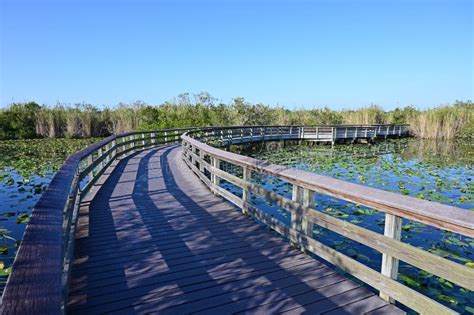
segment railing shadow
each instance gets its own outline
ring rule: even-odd
[[[111,311],[145,312],[157,311],[177,314],[197,311],[227,313],[241,311],[266,305],[272,312],[310,304],[314,307],[319,302],[328,310],[339,306],[331,296],[344,292],[358,293],[359,286],[347,287],[349,282],[318,262],[311,262],[272,234],[239,215],[240,210],[218,197],[212,195],[187,167],[181,159],[180,151],[176,146],[146,151],[121,161],[101,189],[101,198],[92,201],[91,208],[94,212],[91,216],[90,236],[99,241],[97,248],[103,248],[96,259],[93,255],[88,258],[96,267],[94,276],[87,274],[87,268],[82,276],[93,284],[91,288],[73,289],[76,293],[85,292],[87,304],[75,310],[79,312],[97,313]],[[321,266],[316,271],[308,270],[298,273],[282,266],[278,261],[294,259],[295,263]],[[127,165],[133,165],[137,158],[135,182],[121,177]],[[239,244],[247,250],[233,251],[225,248],[228,243]],[[113,211],[130,212],[118,221]],[[126,186],[119,195],[112,193],[120,183]],[[119,209],[108,206],[113,200],[120,202]],[[129,217],[130,223],[123,219]],[[211,209],[220,211],[212,213]]]

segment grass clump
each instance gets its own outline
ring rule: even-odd
[[[430,109],[420,110],[412,106],[386,111],[379,106],[372,105],[355,110],[333,110],[328,107],[290,110],[284,107],[271,107],[262,103],[252,104],[240,96],[227,103],[219,102],[208,93],[192,95],[185,93],[170,101],[157,105],[152,105],[141,102],[126,104],[122,103],[114,107],[101,108],[88,104],[58,104],[54,106],[40,105],[34,102],[22,103],[14,103],[0,111],[0,139],[57,138],[78,138],[101,137],[123,132],[194,126],[265,125],[318,125],[341,124],[382,124],[387,123],[410,124],[411,132],[415,137],[437,139],[453,139],[460,138],[469,140],[474,138],[474,103],[457,101],[453,104]]]

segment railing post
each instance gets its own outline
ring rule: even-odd
[[[334,146],[336,139],[336,128],[334,127],[332,127],[332,139],[331,143],[333,147]]]
[[[130,145],[133,150],[131,151],[132,153],[136,151],[134,150],[135,146],[135,140],[134,142],[135,138],[135,135],[131,135],[130,137],[130,141],[132,141]]]
[[[104,161],[106,160],[101,158],[103,157],[105,150],[106,152],[105,147],[100,147],[99,152],[100,156],[98,157],[102,159],[102,161],[100,163],[100,169],[102,170],[104,168],[105,164],[106,161]]]
[[[299,231],[301,231],[301,224],[302,219],[300,214],[296,212],[293,212],[291,218],[291,225],[292,229]],[[303,191],[302,187],[298,186],[295,184],[293,184],[292,196],[292,200],[301,204]]]
[[[195,165],[195,161],[196,162],[193,154],[192,153],[196,154],[196,148],[194,145],[191,149],[191,155],[190,153],[191,163],[193,165]]]
[[[298,210],[293,212],[291,218],[291,228],[308,236],[312,238],[313,230],[313,223],[305,218]],[[299,203],[304,207],[311,207],[313,203],[314,197],[314,192],[308,189],[293,184],[292,200]],[[299,247],[304,251],[304,246],[298,244],[298,240],[292,239],[293,244]]]
[[[392,238],[396,240],[400,240],[401,236],[402,218],[392,214],[386,213],[385,216],[385,222],[384,235],[388,237]],[[398,267],[399,263],[398,259],[384,253],[383,253],[382,257],[382,261],[381,270],[382,275],[386,276],[396,281],[398,274]],[[380,292],[380,297],[388,302],[393,303],[395,302],[389,295],[383,292]]]
[[[248,212],[247,203],[250,203],[250,192],[249,190],[244,188],[242,197],[243,203],[242,212],[243,214],[247,214]],[[251,181],[251,171],[249,168],[245,167],[243,167],[243,180],[250,184]]]
[[[93,153],[90,153],[87,158],[88,164],[88,166],[92,165],[93,161]],[[91,182],[93,180],[94,176],[94,171],[92,168],[88,175],[88,181]]]
[[[215,186],[219,186],[220,182],[220,178],[216,175],[217,174],[211,173],[212,182],[214,185]],[[214,157],[212,157],[212,164],[214,168],[219,169],[220,169],[220,160],[218,158]]]
[[[115,139],[114,141],[113,139],[111,148],[113,148],[113,151],[111,153],[111,158],[114,159],[117,154],[117,148],[115,148],[117,143]]]
[[[202,161],[199,161],[200,168],[200,172],[204,174],[205,173],[204,160],[204,153],[200,148],[199,152],[199,156],[201,160]]]
[[[302,195],[303,202],[303,206],[308,208],[312,206],[313,206],[314,196],[314,192],[304,187],[303,192],[303,197]],[[302,220],[301,229],[302,227],[302,232],[306,235],[312,237],[313,231],[313,222],[312,222],[306,219],[308,218],[303,217]]]

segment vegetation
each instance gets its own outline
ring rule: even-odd
[[[59,104],[55,106],[39,105],[33,102],[25,103],[15,103],[0,111],[0,139],[53,138],[76,138],[103,137],[111,134],[131,131],[193,126],[242,125],[273,124],[277,125],[294,124],[308,125],[323,124],[360,124],[409,123],[414,136],[422,138],[450,139],[459,138],[473,139],[474,135],[474,103],[457,101],[453,104],[426,110],[419,110],[411,106],[396,109],[392,111],[384,111],[380,106],[372,105],[356,110],[348,110],[334,111],[327,107],[315,109],[302,109],[290,110],[283,107],[271,107],[261,103],[253,104],[240,97],[235,98],[228,104],[221,103],[207,93],[201,93],[196,95],[182,94],[173,100],[159,105],[151,105],[140,102],[129,104],[121,104],[112,108],[101,108],[88,104],[65,105]]]
[[[304,146],[289,146],[276,150],[259,150],[266,145],[252,149],[237,147],[232,149],[237,151],[266,161],[328,176],[355,183],[454,206],[474,212],[474,189],[472,161],[472,143],[467,141],[443,141],[412,139],[403,139],[382,141],[373,145],[338,145],[334,147],[322,145]],[[414,221],[403,219],[402,238],[404,242],[468,267],[474,268],[474,239],[439,229]],[[462,288],[448,281],[401,261],[398,276],[399,281],[418,291],[459,312],[469,313],[474,301],[474,292]],[[382,234],[384,227],[384,214],[371,208],[322,194],[315,194],[314,208],[330,215]],[[317,240],[376,270],[380,270],[382,254],[334,232],[315,225],[313,231]],[[262,185],[267,189],[291,199],[292,185],[272,176],[253,173],[252,178],[255,184]],[[289,225],[291,221],[291,214],[268,200],[252,195],[251,203],[281,221]],[[224,188],[238,195],[242,190],[228,182],[222,182]],[[240,176],[241,168],[235,168],[227,171],[235,171]]]
[[[69,155],[99,140],[95,137],[85,139],[45,139],[23,140],[12,140],[0,141],[0,198],[2,202],[0,210],[0,293],[3,289],[8,275],[11,271],[11,266],[25,228],[29,220],[32,208],[38,200],[61,165]]]

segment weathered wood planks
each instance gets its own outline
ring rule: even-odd
[[[80,214],[75,264],[73,268],[68,312],[93,314],[106,312],[179,314],[195,312],[206,314],[223,314],[231,312],[300,312],[318,306],[320,310],[331,311],[361,307],[370,311],[389,305],[374,293],[347,279],[328,267],[289,245],[269,230],[242,215],[240,210],[210,192],[191,172],[201,172],[200,167],[187,168],[181,159],[180,148],[167,148],[148,150],[122,160],[106,181],[101,182],[91,202],[83,203]],[[394,313],[404,313],[395,307]],[[210,180],[203,176],[210,185]]]
[[[298,170],[239,155],[216,148],[194,139],[192,133],[183,136],[183,159],[188,165],[211,190],[232,202],[290,240],[294,244],[314,253],[332,263],[380,291],[381,297],[390,302],[398,301],[419,312],[428,311],[438,313],[454,313],[450,309],[395,281],[398,273],[398,260],[402,260],[415,266],[451,281],[470,290],[474,290],[474,270],[470,268],[404,243],[400,241],[402,217],[472,237],[474,236],[474,213],[454,207],[388,192]],[[312,193],[320,193],[370,207],[386,213],[385,235],[376,233],[312,209],[311,208]],[[316,224],[377,250],[384,254],[380,273],[375,271],[311,238],[312,234],[312,224]],[[251,171],[274,176],[293,185],[292,201],[252,183],[247,176],[241,179],[207,162],[206,158],[232,164],[242,168],[244,173]],[[273,202],[291,213],[291,228],[251,206],[248,201],[248,194],[255,194]],[[245,193],[242,199],[220,187],[216,178],[221,178],[243,189]],[[205,172],[209,172],[212,182],[207,179]],[[235,143],[242,142],[237,134]],[[233,142],[231,137],[226,144]],[[332,128],[332,134],[338,133]],[[400,135],[402,128],[397,128]],[[369,134],[366,128],[365,137]]]

